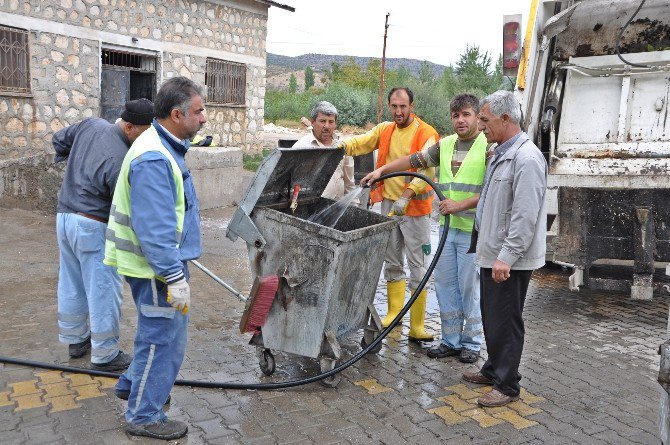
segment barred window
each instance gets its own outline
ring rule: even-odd
[[[28,31],[4,26],[0,26],[0,93],[4,92],[17,93],[30,93],[29,52]]]
[[[246,77],[246,66],[243,64],[214,59],[207,59],[206,64],[206,70],[205,83],[207,87],[207,102],[212,104],[241,105],[245,105]]]
[[[130,70],[156,72],[156,57],[152,56],[122,51],[111,49],[103,48],[101,52],[101,59],[103,66],[130,68]]]

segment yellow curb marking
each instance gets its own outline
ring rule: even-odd
[[[479,386],[475,388],[473,388],[474,391],[480,395],[483,394],[490,392],[492,388],[492,386]]]
[[[506,406],[515,411],[520,415],[525,417],[526,416],[532,415],[542,412],[538,408],[532,407],[525,403],[520,401],[515,401]]]
[[[362,380],[353,383],[356,385],[365,388],[368,392],[368,394],[377,394],[392,391],[392,389],[384,386],[378,383],[377,379],[370,379],[366,380]]]
[[[46,399],[51,403],[51,413],[69,410],[82,407],[76,403],[74,399],[71,395],[65,395]]]
[[[0,407],[14,405],[14,402],[9,399],[10,392],[0,392]]]
[[[503,423],[503,420],[494,417],[488,414],[482,409],[478,408],[466,412],[460,413],[464,416],[471,418],[479,423],[480,427],[486,428]]]
[[[515,412],[511,410],[507,410],[509,411],[494,414],[494,417],[504,420],[512,424],[515,428],[519,430],[527,428],[532,426],[537,425],[537,422],[530,420],[524,418],[520,416]]]
[[[105,396],[101,389],[113,388],[118,380],[112,378],[100,377],[93,378],[85,374],[64,374],[58,371],[50,371],[34,373],[35,379],[25,381],[10,383],[11,391],[0,392],[0,407],[14,406],[14,412],[49,406],[49,412],[59,412],[83,407],[76,401]]]
[[[13,389],[11,396],[16,397],[32,394],[38,394],[41,392],[36,385],[37,381],[25,381],[21,382],[11,383],[9,385]]]
[[[463,384],[459,384],[444,388],[452,393],[438,399],[446,404],[446,406],[430,409],[426,411],[435,414],[444,419],[447,424],[452,425],[474,419],[482,428],[488,428],[506,422],[519,430],[539,424],[525,417],[542,412],[542,410],[529,404],[544,401],[545,399],[522,390],[520,400],[501,407],[487,408],[478,407],[477,400],[481,395],[491,391],[492,386],[480,386],[471,388]]]
[[[459,384],[451,386],[444,389],[452,392],[456,394],[463,399],[467,399],[478,398],[480,395],[480,393],[472,390],[464,384]]]
[[[94,380],[98,381],[101,385],[101,389],[105,389],[114,388],[118,380],[118,379],[114,378],[100,377],[95,377]]]
[[[97,382],[90,375],[84,374],[71,374],[67,376],[71,383],[72,387],[76,386],[89,385]]]
[[[35,375],[40,380],[42,384],[48,384],[62,382],[66,381],[61,372],[59,371],[51,371],[47,372],[34,373]]]
[[[37,393],[36,394],[32,394],[21,396],[16,397],[10,396],[18,405],[15,409],[15,411],[21,411],[41,407],[47,406],[48,404],[42,401],[41,394]]]
[[[73,386],[72,389],[78,394],[75,399],[78,401],[86,399],[100,397],[106,395],[99,390],[99,386],[97,383],[93,383],[93,384],[77,386]]]
[[[457,394],[452,394],[447,396],[439,398],[438,400],[442,401],[451,406],[455,411],[459,412],[469,410],[477,407],[476,403],[471,403],[467,401],[462,400]]]
[[[56,397],[64,396],[73,394],[73,392],[68,386],[68,382],[58,382],[60,383],[55,383],[47,385],[39,385],[41,389],[45,391],[44,398],[46,399]]]
[[[470,419],[462,416],[456,412],[450,407],[446,406],[436,408],[428,409],[427,412],[434,414],[440,417],[449,425],[453,425],[466,422]]]

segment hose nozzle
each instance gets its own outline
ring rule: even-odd
[[[290,205],[291,210],[293,214],[297,208],[298,204],[298,196],[300,189],[300,187],[297,183],[293,188],[292,197],[292,201]]]

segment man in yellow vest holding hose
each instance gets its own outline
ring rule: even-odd
[[[185,423],[167,419],[163,411],[185,355],[190,302],[187,261],[200,257],[201,247],[199,207],[192,179],[184,159],[192,139],[206,121],[201,88],[186,77],[176,77],[164,82],[154,101],[155,118],[151,125],[133,144],[124,159],[114,193],[106,236],[105,264],[115,267],[129,284],[139,313],[134,348],[134,358],[128,369],[120,378],[114,391],[117,397],[128,400],[126,416],[128,434],[170,440],[183,437],[189,429]]]
[[[385,256],[384,276],[387,282],[388,311],[382,322],[383,327],[388,326],[398,314],[404,305],[406,289],[406,276],[404,270],[404,257],[406,256],[410,271],[410,289],[416,289],[427,269],[425,259],[430,253],[430,215],[432,208],[433,192],[424,181],[411,181],[411,178],[396,177],[384,181],[371,191],[370,197],[372,202],[381,202],[381,213],[393,215],[398,219],[398,227],[392,232]],[[413,114],[413,94],[409,88],[400,87],[391,89],[388,95],[388,103],[394,122],[382,122],[365,134],[350,139],[339,144],[347,156],[358,156],[377,150],[377,168],[422,150],[436,143],[439,138],[437,131]],[[417,342],[433,341],[433,337],[425,331],[426,290],[423,290],[410,310],[410,323],[409,340]],[[435,176],[432,168],[425,174],[430,177]]]
[[[442,339],[439,345],[428,350],[427,355],[432,358],[441,358],[458,355],[461,362],[474,363],[478,358],[483,336],[480,302],[480,291],[474,263],[474,253],[468,253],[476,208],[486,168],[487,141],[483,134],[478,131],[477,116],[479,109],[479,100],[471,94],[462,94],[455,97],[450,104],[451,119],[456,133],[441,140],[438,144],[380,167],[361,180],[366,184],[384,174],[413,168],[425,169],[440,165],[439,184],[446,200],[439,202],[441,231],[445,230],[445,215],[449,216],[448,234],[446,244],[435,270],[435,288],[441,315]]]

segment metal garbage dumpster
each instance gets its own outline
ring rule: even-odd
[[[226,236],[234,241],[239,237],[247,242],[252,278],[268,275],[278,275],[279,285],[265,323],[249,342],[257,347],[261,369],[267,376],[274,372],[274,357],[271,350],[319,359],[322,372],[333,369],[341,355],[339,340],[364,328],[361,346],[368,346],[381,330],[380,320],[373,305],[375,292],[391,230],[397,223],[385,216],[352,206],[348,207],[334,227],[327,227],[307,220],[336,201],[320,197],[342,157],[342,151],[330,148],[278,148],[263,161],[228,227]],[[339,374],[321,382],[332,387],[339,382]],[[296,186],[300,186],[295,211],[290,206]]]

